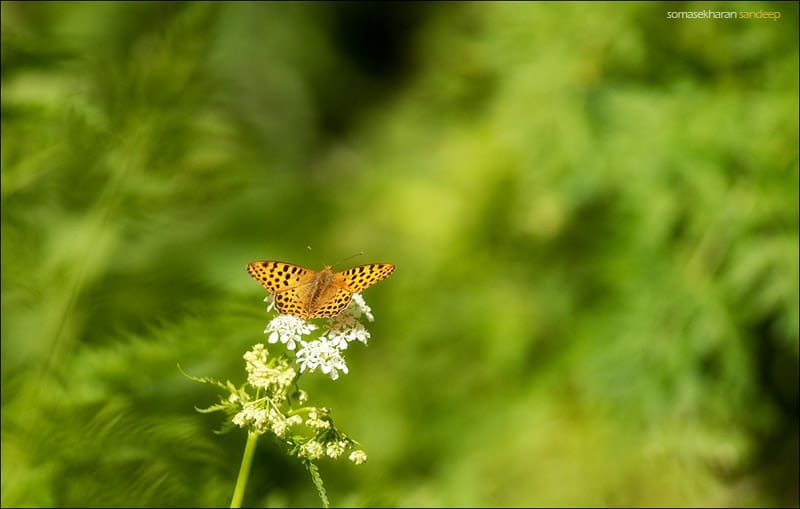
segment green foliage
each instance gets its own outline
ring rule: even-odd
[[[242,384],[241,354],[265,337],[264,291],[244,270],[249,261],[276,258],[318,268],[363,250],[363,262],[392,262],[398,268],[389,280],[364,292],[376,316],[369,347],[347,350],[350,373],[336,381],[312,376],[302,381],[371,455],[362,467],[318,464],[335,506],[798,505],[798,307],[798,6],[791,3],[628,3],[608,5],[488,2],[387,5],[243,2],[2,3],[2,506],[220,506],[230,499],[245,440],[244,433],[215,435],[220,416],[194,412],[215,402],[215,388],[187,380],[179,370]],[[265,440],[256,450],[246,505],[301,506],[320,504],[303,467]],[[781,20],[668,20],[667,10],[781,11]]]

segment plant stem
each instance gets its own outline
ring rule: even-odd
[[[230,507],[231,508],[240,508],[247,483],[258,437],[257,433],[249,432],[242,460]]]

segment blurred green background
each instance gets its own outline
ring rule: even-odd
[[[376,316],[369,345],[347,349],[350,373],[334,383],[320,374],[302,378],[314,404],[331,407],[337,426],[364,444],[369,463],[321,461],[321,471],[333,506],[711,506],[798,505],[798,12],[797,3],[386,3],[2,3],[2,506],[223,506],[229,503],[245,440],[244,432],[215,436],[223,416],[194,411],[217,400],[216,388],[191,382],[177,371],[243,382],[243,352],[264,338],[266,293],[244,270],[249,261],[276,258],[318,268],[364,250],[364,255],[339,265],[390,261],[398,266],[393,276],[364,293]],[[260,440],[244,504],[288,506],[320,505],[307,471],[268,439]],[[781,20],[670,20],[668,10],[781,11]]]

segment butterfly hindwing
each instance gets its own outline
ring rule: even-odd
[[[304,300],[301,296],[302,292],[295,288],[292,288],[287,290],[274,294],[274,304],[279,313],[292,315],[304,318],[309,318],[308,313],[303,304]]]
[[[344,283],[352,293],[358,293],[379,281],[386,278],[394,271],[395,267],[393,264],[385,263],[376,263],[357,266],[338,273],[335,275],[342,277]]]
[[[302,284],[309,282],[313,277],[315,273],[313,270],[297,265],[285,262],[275,261],[258,261],[247,264],[247,272],[263,286],[270,291],[274,293],[278,293]]]
[[[316,307],[311,314],[311,318],[332,317],[336,315],[344,309],[350,302],[354,293],[349,291],[332,285],[321,297]]]

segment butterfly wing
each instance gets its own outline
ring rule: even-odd
[[[330,282],[316,301],[314,309],[309,312],[310,318],[332,317],[338,314],[349,305],[354,294],[389,276],[395,268],[393,264],[380,263],[358,266],[332,275]]]
[[[310,318],[333,317],[342,311],[351,301],[353,294],[354,293],[339,287],[333,284],[323,293],[315,309],[310,314]]]
[[[315,271],[301,266],[285,262],[275,261],[258,261],[247,264],[247,272],[262,285],[272,293],[277,294],[299,286],[310,283],[314,279]]]
[[[357,266],[335,274],[335,278],[343,283],[351,293],[358,293],[381,280],[385,279],[394,271],[395,267],[393,264],[383,263],[376,263]]]
[[[258,261],[247,264],[247,270],[250,275],[273,294],[275,308],[282,314],[289,314],[305,318],[310,317],[305,305],[308,301],[308,297],[316,272],[304,267],[286,262],[274,261]]]
[[[303,297],[309,292],[305,289],[310,285],[306,285],[279,292],[274,294],[274,305],[280,314],[287,314],[306,319],[311,318],[309,312],[306,308],[307,297]]]

